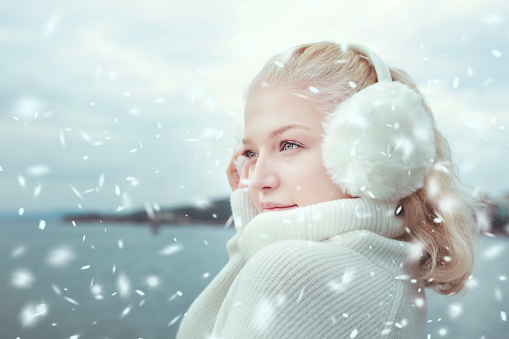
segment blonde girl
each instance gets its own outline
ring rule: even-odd
[[[227,172],[232,189],[231,202],[236,234],[227,244],[229,262],[193,303],[180,324],[178,338],[424,338],[427,312],[425,287],[443,294],[452,294],[462,290],[471,272],[474,260],[472,243],[477,231],[474,220],[476,200],[461,184],[446,141],[437,128],[431,111],[416,86],[404,71],[387,67],[381,58],[364,45],[320,42],[297,46],[270,59],[252,81],[247,91],[242,149],[235,153]]]

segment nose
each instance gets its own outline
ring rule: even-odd
[[[251,175],[250,180],[250,184],[254,189],[259,191],[263,191],[276,188],[279,186],[279,178],[276,172],[274,167],[275,165],[271,159],[267,158],[263,158],[263,156],[259,156],[255,163],[251,165],[250,172]]]

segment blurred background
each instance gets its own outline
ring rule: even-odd
[[[235,132],[243,113],[243,91],[269,57],[297,44],[325,40],[362,42],[374,48],[389,65],[407,70],[426,95],[441,129],[449,140],[465,182],[490,199],[478,252],[478,262],[465,296],[446,297],[429,294],[429,337],[470,338],[505,338],[509,330],[507,319],[509,284],[507,225],[509,205],[509,115],[507,101],[509,93],[509,3],[497,0],[451,1],[284,0],[96,1],[1,1],[0,7],[0,338],[172,338],[188,305],[227,261],[225,242],[234,234],[229,222],[228,199],[230,188],[224,171],[235,147]]]

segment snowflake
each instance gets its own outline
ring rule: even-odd
[[[27,289],[31,288],[35,280],[35,278],[31,272],[32,271],[30,271],[26,269],[19,269],[14,272],[13,273],[11,277],[11,285],[16,288],[23,289]]]
[[[42,318],[48,314],[48,308],[46,304],[42,303],[29,303],[22,308],[19,314],[19,319],[21,323],[22,327],[31,327],[37,324]]]

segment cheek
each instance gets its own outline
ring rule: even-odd
[[[316,180],[323,181],[329,177],[323,164],[323,159],[322,161],[321,153],[317,151],[314,151],[309,153],[307,157],[303,157],[300,161],[299,168],[295,168],[300,172],[299,176],[307,178],[312,182]]]
[[[343,195],[341,189],[333,182],[322,163],[321,153],[302,162],[299,168],[295,168],[293,173],[297,173],[292,178],[291,186],[294,187],[294,192],[296,199],[300,200],[301,206],[341,198]]]
[[[259,196],[258,192],[249,186],[248,189],[250,196],[255,206],[260,214],[262,211],[262,210],[259,204]]]
[[[307,170],[299,173],[297,181],[302,188],[300,190],[310,192],[315,191],[322,191],[327,189],[334,188],[335,184],[334,184],[323,166],[317,165],[312,166],[308,166]]]

